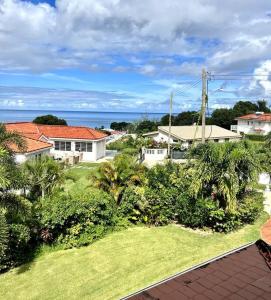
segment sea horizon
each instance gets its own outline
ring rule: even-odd
[[[101,127],[109,128],[112,122],[134,122],[147,117],[148,119],[153,120],[159,120],[167,113],[152,112],[154,113],[146,112],[133,112],[121,111],[117,112],[107,111],[91,111],[69,110],[54,110],[48,109],[44,110],[30,109],[27,110],[23,109],[0,109],[0,122],[8,123],[13,122],[28,122],[33,121],[36,117],[41,115],[52,114],[67,121],[68,125],[78,126]]]

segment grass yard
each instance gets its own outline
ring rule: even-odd
[[[163,227],[150,228],[144,227],[136,227],[111,234],[92,245],[84,248],[52,252],[37,258],[30,264],[20,267],[0,276],[0,299],[93,299],[98,300],[117,299],[161,279],[237,247],[259,238],[259,229],[268,217],[264,215],[253,225],[248,225],[236,232],[227,235],[223,234],[204,234],[172,225]]]
[[[72,180],[66,180],[64,187],[66,191],[70,191],[74,189],[78,189],[78,185],[82,190],[86,188],[90,185],[90,183],[89,176],[94,172],[96,171],[99,165],[98,163],[80,163],[70,167],[66,170],[66,176],[70,176],[74,179]]]

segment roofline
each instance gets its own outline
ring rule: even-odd
[[[67,140],[65,141],[69,140],[82,141],[97,141],[106,139],[108,136],[103,137],[98,139],[94,139],[78,138],[62,137],[54,137],[44,136],[49,140],[56,140],[54,139]]]
[[[189,272],[213,262],[226,256],[232,254],[236,252],[244,249],[256,243],[258,241],[254,241],[249,243],[229,251],[223,254],[217,256],[211,259],[197,265],[191,267],[183,271],[177,273],[167,278],[155,283],[148,286],[136,292],[130,294],[122,298],[119,299],[121,300],[126,300],[133,296],[135,296],[143,292],[159,285],[163,283],[165,283],[179,276]]]
[[[16,152],[16,154],[27,154],[25,155],[29,154],[41,151],[41,150],[50,149],[54,146],[52,145],[53,146],[49,146],[42,148],[41,148],[37,150],[30,151],[26,152]]]
[[[239,133],[239,135],[225,136],[208,136],[204,138],[208,140],[227,138],[232,138],[236,139],[238,138],[242,138],[242,137]],[[200,138],[187,138],[189,139],[182,138],[172,133],[169,135],[171,136],[183,141],[197,140],[201,140],[201,136]],[[161,131],[168,135],[170,134],[168,133],[170,132],[164,131],[166,130],[159,128],[161,129],[157,128]],[[216,125],[207,125],[210,126],[218,126]]]
[[[153,132],[148,132],[141,135],[144,136],[145,136],[157,134],[160,132],[158,131],[151,131]]]
[[[178,136],[171,132],[170,135],[171,136],[181,140],[184,141],[191,140],[189,139],[185,139]],[[159,130],[163,132],[169,136],[169,132],[165,130],[158,127],[158,132]]]

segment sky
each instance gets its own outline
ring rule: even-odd
[[[0,0],[0,109],[26,109],[104,111],[167,112],[169,95],[174,92],[174,112],[200,109],[201,87],[201,71],[204,67],[208,72],[209,109],[230,107],[239,100],[255,101],[265,98],[271,105],[271,2],[266,0],[229,0],[225,1],[209,0],[169,0],[165,1],[151,0],[23,0]]]

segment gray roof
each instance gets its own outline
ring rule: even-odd
[[[171,136],[181,140],[197,140],[201,139],[202,133],[202,126],[192,125],[190,126],[172,126],[171,129]],[[205,134],[205,138],[208,139],[219,139],[223,138],[240,139],[241,135],[237,133],[231,131],[215,125],[206,125]],[[169,126],[160,126],[159,125],[158,130],[168,134],[169,130]]]

